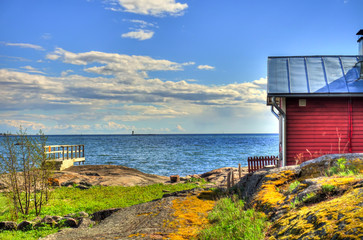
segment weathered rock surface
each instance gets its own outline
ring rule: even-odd
[[[79,166],[73,166],[63,171],[56,172],[53,176],[57,181],[61,186],[68,186],[79,185],[79,188],[85,189],[90,187],[94,185],[111,186],[133,186],[138,185],[140,186],[158,183],[165,183],[169,181],[168,177],[161,176],[143,173],[135,169],[117,165],[81,165]]]
[[[160,183],[167,184],[171,183],[169,177],[143,173],[135,169],[117,165],[82,165],[78,166],[73,166],[63,171],[56,171],[48,181],[51,186],[74,187],[72,186],[82,189],[87,189],[95,185],[110,186],[142,186]],[[232,170],[234,177],[236,183],[239,177],[238,168],[230,167],[225,167],[223,168],[219,168],[203,174],[197,174],[179,178],[183,182],[187,181],[193,178],[201,178],[212,184],[210,187],[227,187],[227,175]],[[6,185],[0,177],[0,191],[7,189]],[[248,171],[247,167],[242,167],[242,176],[246,175]]]
[[[76,228],[78,227],[78,223],[76,219],[68,217],[66,217],[62,222],[61,226],[63,227],[63,226],[65,227]]]
[[[53,217],[48,215],[44,217],[41,221],[41,223],[43,223],[51,225],[55,225],[56,223],[56,222],[53,218]]]
[[[8,221],[2,221],[4,222],[0,222],[0,230],[16,230],[17,228],[17,224],[16,222]]]
[[[214,184],[218,187],[227,187],[227,176],[229,172],[232,172],[234,176],[235,182],[236,184],[239,180],[239,175],[238,168],[234,167],[225,167],[217,169],[201,174],[193,175],[191,177],[199,178],[203,178],[207,182],[213,183]],[[245,176],[248,172],[248,168],[246,167],[242,167],[241,170],[241,177]]]
[[[18,224],[17,229],[17,230],[21,230],[23,231],[32,229],[32,228],[34,225],[34,223],[29,221],[22,221],[22,222]]]
[[[338,166],[337,159],[346,158],[346,168],[352,167],[357,172],[363,173],[363,154],[336,154],[321,157],[304,163],[299,166],[288,167],[277,169],[262,170],[255,173],[246,175],[240,182],[238,186],[249,205],[254,207],[259,210],[265,212],[272,223],[269,233],[269,239],[363,239],[363,180],[362,175],[357,174],[353,175],[335,175],[331,176],[327,173],[330,168]],[[292,189],[292,183],[297,186]]]
[[[116,212],[122,208],[111,208],[113,209],[108,209],[99,211],[94,213],[91,215],[91,219],[94,221],[99,222],[105,219],[110,216],[115,212]]]

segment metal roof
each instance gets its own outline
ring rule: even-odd
[[[322,95],[335,94],[354,95],[363,93],[363,79],[360,78],[363,56],[358,54],[357,56],[301,56],[279,57],[268,57],[268,80],[267,91],[269,96],[286,96],[294,94],[297,95]]]

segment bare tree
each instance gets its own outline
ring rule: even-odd
[[[19,213],[26,215],[28,215],[31,208],[35,210],[36,215],[40,215],[43,204],[48,200],[49,194],[49,188],[48,179],[51,173],[51,166],[45,163],[47,159],[44,148],[46,144],[47,138],[41,130],[39,132],[36,136],[28,136],[25,129],[24,131],[20,126],[20,129],[16,135],[11,135],[9,134],[2,137],[0,159],[0,172],[4,178],[9,190],[6,193],[13,205],[15,218],[17,218]]]

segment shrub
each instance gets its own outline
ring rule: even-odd
[[[12,207],[10,210],[13,214],[13,218],[16,219],[20,214],[24,215],[28,215],[30,210],[34,208],[37,216],[41,213],[42,205],[48,200],[49,188],[48,179],[50,175],[49,167],[45,163],[46,157],[44,152],[44,148],[47,139],[41,130],[37,136],[28,136],[26,132],[21,127],[17,135],[7,135],[2,138],[1,144],[3,151],[0,155],[0,174],[4,174],[4,179],[9,191],[6,194]]]

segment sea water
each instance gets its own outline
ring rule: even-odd
[[[182,176],[204,173],[217,168],[226,167],[238,167],[239,162],[242,166],[247,166],[247,158],[251,156],[269,156],[278,154],[278,134],[179,134],[177,135],[49,135],[47,145],[76,145],[81,144],[85,145],[85,164],[89,165],[104,164],[121,165],[137,169],[146,173],[168,176],[176,174]]]

